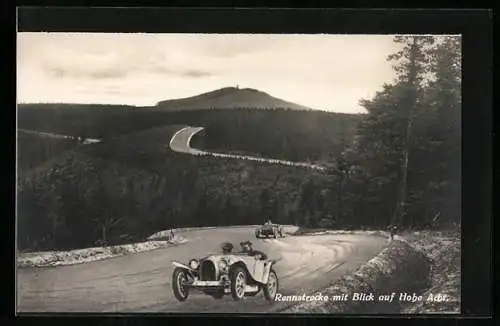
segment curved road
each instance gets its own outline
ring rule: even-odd
[[[176,132],[172,137],[169,144],[171,149],[176,152],[194,155],[210,155],[216,157],[232,158],[236,159],[257,161],[290,166],[303,167],[322,171],[326,168],[321,166],[307,163],[287,161],[283,160],[241,155],[217,153],[198,150],[190,147],[190,141],[194,135],[204,129],[203,127],[185,127]]]
[[[218,252],[220,243],[230,240],[238,248],[241,241],[249,239],[253,242],[255,249],[267,252],[270,258],[283,258],[275,267],[281,284],[278,293],[285,295],[311,293],[326,286],[349,271],[355,270],[382,250],[386,240],[378,237],[356,235],[294,236],[278,239],[255,239],[253,227],[188,231],[182,235],[190,241],[183,245],[78,265],[46,268],[18,269],[17,274],[17,312],[216,312],[239,313],[272,312],[284,307],[289,304],[277,302],[271,306],[261,294],[234,303],[229,295],[219,300],[200,294],[191,294],[187,301],[180,303],[173,296],[170,284],[173,268],[171,263],[175,260],[185,262],[191,258],[201,257],[211,252]]]

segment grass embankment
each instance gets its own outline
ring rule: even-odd
[[[461,305],[461,238],[459,234],[451,232],[423,232],[414,234],[408,237],[411,245],[425,253],[431,260],[432,264],[431,266],[430,287],[424,292],[423,297],[428,298],[431,294],[435,296],[439,294],[449,299],[442,301],[435,301],[425,300],[412,305],[403,306],[401,312],[404,313],[421,314],[438,313],[460,313]]]

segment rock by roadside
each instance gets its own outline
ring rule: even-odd
[[[385,231],[377,230],[306,230],[297,228],[293,235],[298,236],[304,236],[327,235],[345,235],[349,234],[356,235],[371,235],[376,236],[389,237],[389,233]]]
[[[70,265],[86,263],[124,255],[134,253],[144,252],[156,249],[182,244],[188,241],[181,237],[177,237],[170,241],[149,241],[131,244],[111,246],[107,247],[98,247],[79,249],[67,251],[38,252],[36,253],[24,253],[19,255],[17,261],[18,268],[37,267],[50,267]]]

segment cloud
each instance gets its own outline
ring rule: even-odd
[[[207,77],[212,76],[213,74],[207,71],[195,70],[189,70],[182,73],[183,76],[194,78]]]
[[[114,68],[109,68],[90,70],[86,70],[72,69],[65,67],[46,67],[46,70],[48,73],[56,78],[68,78],[89,79],[93,80],[98,79],[113,79],[122,78],[127,76],[128,72],[127,70]]]
[[[196,78],[209,77],[214,75],[215,71],[210,71],[199,65],[191,61],[188,55],[186,59],[186,54],[169,51],[166,53],[154,49],[149,53],[144,53],[132,51],[119,52],[114,49],[100,49],[99,52],[90,50],[82,53],[75,51],[69,51],[60,57],[54,54],[42,56],[41,66],[46,73],[54,78],[69,79],[69,78],[93,80],[110,79],[118,80],[127,77],[134,77],[155,75],[175,77]]]
[[[248,34],[215,34],[198,36],[197,43],[198,49],[207,56],[218,58],[229,59],[271,51],[293,41],[293,37],[285,35]]]

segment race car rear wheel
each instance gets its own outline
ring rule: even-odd
[[[279,284],[277,275],[275,271],[271,268],[269,275],[267,284],[263,287],[263,289],[264,295],[267,300],[271,302],[274,302],[276,294],[277,294]]]
[[[179,268],[175,268],[173,272],[172,279],[172,287],[173,293],[175,297],[178,301],[185,301],[189,295],[188,290],[184,285],[185,282],[188,281],[188,277],[187,272],[183,269]]]
[[[231,294],[234,300],[240,300],[245,296],[246,276],[246,272],[242,267],[236,266],[238,267],[235,267],[231,274],[231,284],[230,288],[231,290]]]

